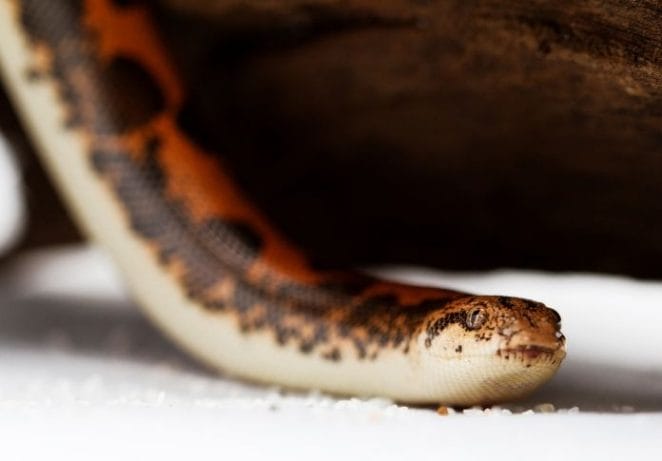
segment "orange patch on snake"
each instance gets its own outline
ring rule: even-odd
[[[466,296],[462,293],[450,290],[435,288],[422,287],[400,284],[389,282],[377,281],[371,285],[361,293],[361,298],[368,299],[368,298],[384,296],[392,296],[396,299],[398,304],[404,306],[410,306],[417,305],[425,301],[443,298],[450,299]]]
[[[96,34],[98,53],[102,59],[109,60],[116,56],[124,56],[133,58],[142,64],[152,75],[156,79],[166,95],[168,106],[176,111],[179,107],[183,99],[182,86],[176,73],[172,67],[147,10],[143,7],[116,7],[111,0],[85,1],[84,25]]]
[[[175,121],[184,93],[181,83],[169,61],[151,21],[144,8],[117,8],[108,0],[86,2],[85,25],[96,33],[100,56],[108,62],[117,56],[128,56],[141,63],[148,70],[162,88],[169,107],[146,127],[140,129],[127,138],[132,153],[138,155],[147,135],[153,135],[160,141],[159,162],[167,173],[167,194],[176,201],[184,203],[190,216],[198,222],[214,217],[239,221],[249,224],[263,239],[262,253],[249,273],[253,277],[278,274],[305,283],[318,283],[322,278],[320,274],[310,269],[305,256],[269,225],[267,221],[245,198],[215,158],[198,148],[177,126]]]

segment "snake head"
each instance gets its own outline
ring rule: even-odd
[[[444,374],[465,375],[462,387],[457,389],[454,405],[491,403],[519,398],[531,392],[554,374],[565,356],[565,338],[560,330],[560,317],[557,312],[541,303],[523,299],[499,296],[467,296],[455,300],[428,317],[425,330],[419,338],[419,344],[425,366],[438,366],[441,380]],[[447,364],[447,369],[441,369],[441,363]]]

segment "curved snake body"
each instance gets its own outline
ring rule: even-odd
[[[0,0],[0,63],[6,85],[47,166],[82,226],[114,255],[146,313],[178,343],[208,364],[253,380],[360,396],[377,395],[409,402],[430,402],[461,405],[484,404],[519,397],[532,391],[554,374],[566,353],[558,314],[540,303],[511,297],[477,296],[450,290],[403,285],[349,272],[320,272],[312,269],[301,252],[267,222],[264,216],[244,197],[218,158],[195,144],[178,123],[187,96],[144,7],[107,0]]]

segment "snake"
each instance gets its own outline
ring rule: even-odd
[[[35,148],[68,207],[85,234],[112,254],[138,304],[163,333],[204,364],[236,378],[294,389],[313,389],[337,395],[386,398],[413,404],[486,405],[522,398],[553,377],[567,353],[558,312],[542,303],[512,296],[476,295],[445,288],[417,286],[382,279],[356,270],[316,269],[307,254],[271,223],[234,180],[221,152],[211,152],[197,144],[182,122],[188,92],[148,5],[133,1],[103,0],[0,0],[0,65],[3,84]]]

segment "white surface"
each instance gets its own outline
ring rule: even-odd
[[[16,242],[24,225],[25,215],[23,196],[21,186],[19,170],[8,143],[0,132],[0,256],[8,251]]]
[[[131,459],[234,458],[397,459],[417,457],[452,459],[616,459],[659,459],[662,455],[662,359],[659,326],[662,322],[662,284],[636,282],[612,277],[568,276],[507,272],[479,275],[436,274],[410,270],[398,272],[397,276],[432,283],[445,283],[472,291],[523,295],[542,300],[561,311],[568,340],[568,357],[557,377],[527,402],[508,406],[508,410],[474,411],[442,417],[431,409],[399,407],[385,401],[339,400],[315,394],[294,394],[248,384],[211,374],[178,352],[153,329],[125,296],[111,266],[101,254],[83,247],[33,255],[5,266],[0,291],[0,459],[117,459],[120,455]],[[521,414],[538,403],[552,403],[563,410],[553,414]]]

